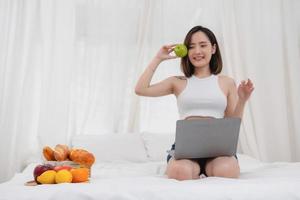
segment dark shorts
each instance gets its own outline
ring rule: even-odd
[[[205,174],[203,175],[207,176],[205,168],[206,164],[208,160],[209,160],[214,158],[196,158],[192,159],[188,159],[193,161],[197,163],[198,163],[199,167],[200,165],[200,170],[199,175],[201,174]],[[169,162],[169,161],[172,157],[169,153],[167,157],[167,162]],[[175,144],[173,144],[171,148],[171,150],[175,150]],[[238,159],[236,155],[234,156],[237,160]]]

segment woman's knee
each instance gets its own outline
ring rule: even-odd
[[[195,171],[192,161],[188,160],[172,160],[174,159],[170,160],[168,164],[166,173],[168,177],[168,178],[180,180],[189,180],[194,179],[194,175]]]
[[[240,170],[239,165],[236,159],[232,157],[223,157],[219,159],[217,158],[216,160],[212,161],[210,172],[212,176],[222,177],[231,178],[238,178],[240,174]]]

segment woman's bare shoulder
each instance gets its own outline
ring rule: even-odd
[[[177,82],[182,82],[180,81],[188,79],[184,76],[183,76],[177,75],[179,76],[171,76],[168,78],[167,79],[174,83]]]
[[[185,80],[188,79],[184,76],[173,76],[175,80]]]
[[[224,75],[218,75],[218,77],[219,77],[221,82],[225,84],[230,86],[235,85],[235,83],[234,79],[228,76]]]
[[[181,75],[177,76],[174,76],[172,77],[174,85],[177,86],[175,85],[179,86],[184,85],[186,83],[187,77],[183,76],[179,76]]]

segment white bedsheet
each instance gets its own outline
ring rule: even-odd
[[[263,163],[246,156],[239,156],[241,171],[241,175],[239,179],[232,179],[212,177],[197,180],[183,181],[179,181],[167,179],[164,174],[166,162],[152,162],[140,163],[120,162],[96,164],[92,169],[92,177],[89,183],[24,186],[24,183],[32,179],[32,172],[36,163],[31,164],[21,173],[17,174],[9,181],[0,185],[0,200],[23,200],[27,199],[34,200],[54,200],[61,199],[80,200],[84,199],[91,200],[96,199],[123,200],[134,200],[141,199],[145,200],[164,199],[168,200],[173,199],[250,199],[300,199],[300,163]]]

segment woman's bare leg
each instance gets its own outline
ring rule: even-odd
[[[238,178],[240,174],[240,168],[237,160],[233,155],[232,157],[222,156],[223,157],[218,157],[211,160],[207,162],[206,167],[206,174],[209,176],[213,176],[231,178]]]
[[[168,177],[169,178],[179,180],[186,180],[199,179],[200,168],[199,164],[193,161],[187,159],[177,160],[176,160],[172,158],[172,159],[169,160],[167,167],[166,173]]]

